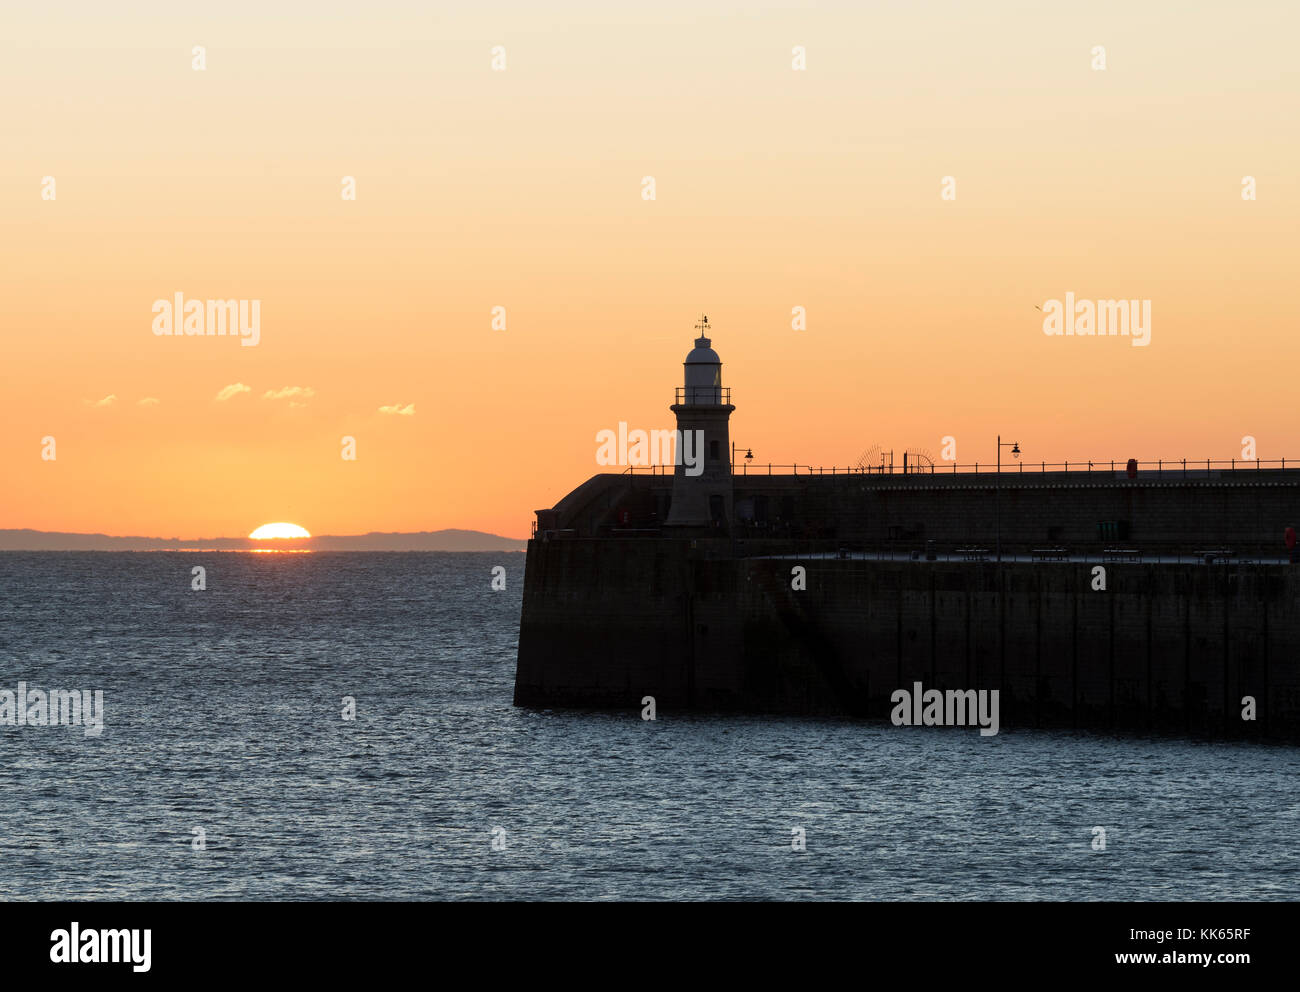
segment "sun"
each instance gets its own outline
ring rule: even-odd
[[[266,523],[259,527],[248,536],[252,539],[305,538],[312,537],[306,529],[292,523],[282,522]]]

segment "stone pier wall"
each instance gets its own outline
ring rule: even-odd
[[[701,709],[785,713],[835,713],[887,719],[892,691],[920,682],[928,689],[999,689],[1002,727],[1079,726],[1210,736],[1298,738],[1300,729],[1300,565],[1106,563],[1106,591],[1092,589],[1095,564],[892,561],[822,558],[733,558],[731,543],[653,539],[533,540],[528,549],[515,696],[516,705],[640,708],[642,696],[653,695],[660,710]],[[1258,720],[1243,722],[1241,698],[1257,699]],[[806,590],[791,589],[791,569],[806,568]]]

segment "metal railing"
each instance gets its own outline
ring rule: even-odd
[[[690,387],[677,387],[675,391],[675,405],[730,405],[730,387],[710,386],[692,386]]]
[[[834,474],[833,470],[829,471],[806,465],[789,465],[769,464],[756,467],[767,471],[745,472],[744,468],[749,464],[742,461],[731,465],[733,475],[753,474],[757,475],[796,474]],[[672,475],[677,466],[671,463],[646,466],[628,466],[622,474],[627,475]],[[840,475],[844,474],[848,470],[840,469]],[[737,471],[737,464],[741,465],[741,470]]]
[[[1256,471],[1264,469],[1287,469],[1287,459],[1237,459],[1203,460],[1176,459],[1131,460],[1136,473],[1154,473],[1158,476],[1220,471]],[[1001,472],[1019,474],[1036,471],[1040,473],[1058,472],[1127,474],[1130,459],[1104,461],[1082,460],[1057,463],[1021,461],[1002,466]],[[925,473],[990,472],[996,471],[995,463],[978,463],[930,466],[926,469],[908,466],[905,474]],[[1293,469],[1300,468],[1300,462],[1292,458],[1291,463]]]
[[[805,464],[756,463],[738,459],[731,466],[733,475],[883,475],[887,476],[974,473],[996,474],[996,464],[987,462],[941,464],[923,467],[908,465],[905,469],[902,465],[870,467],[840,466],[813,466]],[[1238,472],[1287,469],[1288,459],[1172,460],[1137,461],[1136,472],[1154,474],[1158,477],[1185,477],[1217,471]],[[1002,466],[1001,474],[1022,474],[1056,472],[1089,474],[1093,473],[1123,475],[1127,474],[1127,460],[1105,462],[1083,460],[1055,463],[1042,462],[1030,463],[1021,462]],[[672,464],[628,467],[623,474],[671,475],[676,467]],[[1292,459],[1288,461],[1293,470],[1300,469],[1300,460]]]

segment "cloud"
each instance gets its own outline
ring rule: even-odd
[[[315,393],[311,387],[287,386],[280,389],[264,393],[262,398],[266,400],[278,400],[289,399],[291,407],[300,407],[305,405],[305,401],[314,397]]]
[[[86,404],[94,407],[101,408],[110,406],[116,402],[117,398],[115,394],[111,394],[98,401],[88,400],[82,401]]]
[[[161,401],[156,398],[150,397],[145,397],[138,401],[138,406],[146,406],[150,407],[158,405]]]
[[[390,406],[382,406],[377,410],[380,414],[400,416],[413,416],[415,413],[415,405],[412,403],[403,407],[399,404],[395,404]]]
[[[216,394],[215,401],[220,402],[228,400],[241,393],[251,392],[251,388],[241,383],[234,383],[224,387]]]

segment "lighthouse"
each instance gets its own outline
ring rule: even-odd
[[[732,516],[733,497],[729,435],[729,418],[733,410],[728,389],[721,384],[721,360],[710,344],[708,316],[701,316],[694,348],[684,361],[684,386],[678,389],[671,410],[676,416],[679,450],[673,483],[671,505],[664,526],[685,532],[723,536],[729,532]],[[701,459],[702,470],[690,475],[684,455],[687,451],[693,459]]]

